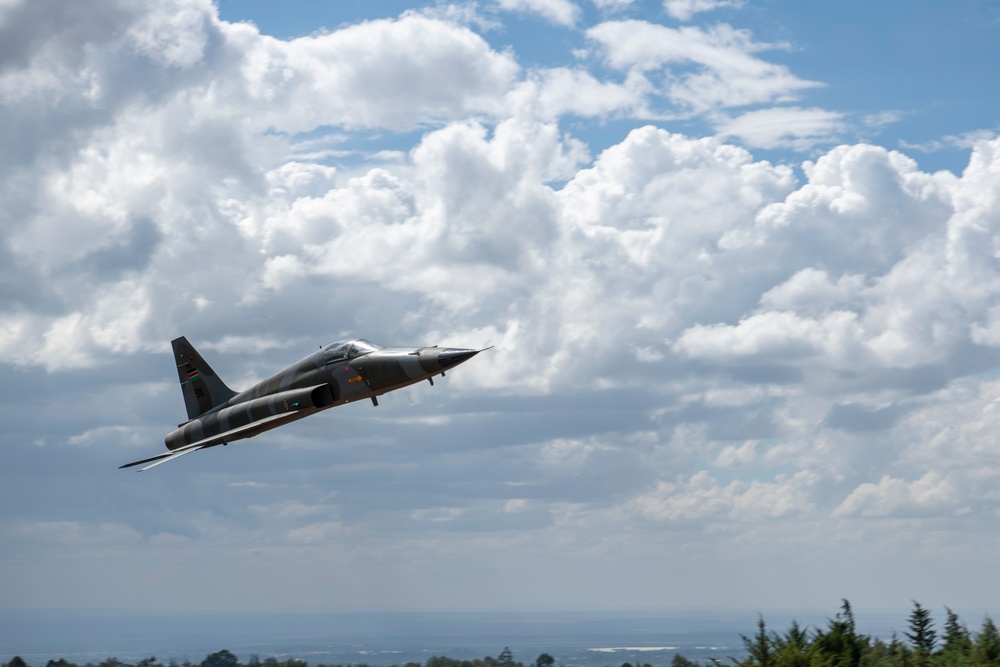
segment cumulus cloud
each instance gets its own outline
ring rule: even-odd
[[[864,483],[853,491],[836,510],[837,515],[846,516],[857,515],[873,517],[889,516],[899,514],[936,515],[943,509],[954,509],[957,503],[957,490],[952,481],[934,472],[929,472],[921,478],[910,482],[886,476],[882,477],[878,483]]]
[[[978,140],[963,175],[924,172],[905,154],[872,145],[840,145],[795,168],[758,159],[747,147],[811,147],[840,133],[845,116],[805,105],[742,111],[739,106],[789,104],[815,85],[756,55],[771,47],[730,26],[673,28],[635,20],[606,22],[585,31],[621,80],[608,80],[586,65],[527,70],[449,13],[408,13],[284,42],[220,20],[208,0],[166,0],[147,9],[108,0],[81,17],[66,3],[8,5],[0,21],[0,137],[0,198],[0,351],[11,374],[6,415],[24,412],[4,442],[39,471],[52,464],[23,442],[59,443],[67,465],[113,466],[181,415],[165,341],[187,333],[227,378],[258,378],[334,337],[364,335],[386,343],[496,345],[434,389],[401,391],[392,418],[348,408],[330,420],[296,425],[260,447],[205,453],[206,476],[189,480],[176,509],[126,502],[120,519],[108,523],[28,517],[10,535],[47,545],[62,531],[82,543],[116,542],[137,549],[153,535],[176,536],[179,563],[217,547],[206,535],[230,536],[249,554],[266,531],[274,559],[286,549],[328,551],[355,564],[407,550],[398,536],[420,533],[420,553],[438,554],[437,531],[466,532],[447,544],[468,556],[483,555],[489,532],[537,531],[566,552],[603,553],[623,535],[676,527],[725,547],[765,538],[776,525],[961,517],[972,522],[997,514],[996,385],[988,376],[1000,363],[1000,276],[997,272],[1000,140]],[[709,113],[718,134],[702,138],[646,124],[592,150],[573,123],[656,116],[660,100],[686,114]],[[571,26],[583,15],[569,2],[504,4]],[[55,411],[31,398],[66,391],[73,409]],[[667,3],[682,19],[724,3]],[[208,489],[225,489],[228,516],[215,515]],[[42,7],[65,18],[47,22]]]
[[[227,43],[240,53],[241,87],[232,91],[231,104],[258,103],[263,113],[250,119],[256,129],[303,133],[322,125],[405,129],[428,120],[453,118],[469,114],[497,112],[496,101],[517,75],[517,66],[508,55],[495,52],[469,28],[412,12],[394,20],[369,21],[327,33],[286,42],[263,36],[248,26],[226,26]]]
[[[746,520],[753,521],[784,518],[811,511],[813,507],[809,497],[809,487],[818,480],[813,473],[802,472],[791,478],[779,475],[774,482],[735,480],[723,486],[705,470],[698,472],[688,479],[673,483],[659,482],[653,493],[635,498],[634,505],[637,511],[646,518],[661,521],[726,520]]]
[[[46,327],[31,308],[10,313],[4,343],[14,359],[27,363],[44,359],[51,368],[91,364],[93,349],[138,349],[157,302],[157,290],[136,275],[164,270],[172,257],[198,251],[189,244],[214,248],[213,261],[239,267],[258,241],[265,250],[279,247],[274,234],[247,214],[241,203],[267,197],[272,186],[291,203],[320,181],[331,183],[335,170],[314,165],[279,164],[288,145],[272,132],[302,132],[327,123],[407,127],[431,119],[498,109],[517,68],[508,55],[498,54],[468,28],[416,14],[353,26],[287,43],[262,36],[251,26],[220,23],[209,3],[187,3],[179,14],[171,4],[136,16],[109,2],[118,22],[132,27],[120,34],[80,29],[79,41],[46,42],[23,67],[4,70],[0,93],[31,105],[30,94],[64,97],[60,112],[21,115],[25,105],[6,105],[5,135],[15,143],[35,137],[28,152],[7,152],[7,171],[37,155],[39,179],[8,179],[3,190],[8,230],[5,290],[14,300],[43,298],[76,306]],[[143,80],[121,76],[120,68],[155,70],[159,98],[140,96]],[[52,280],[77,270],[92,271],[107,287],[98,291],[78,281]],[[205,49],[175,44],[193,20],[205,34]],[[174,278],[174,294],[185,292],[190,303],[205,303],[202,280],[183,286]],[[77,75],[58,76],[59,91],[31,88],[47,71],[78,71]],[[33,14],[24,11],[10,17],[6,29],[33,34]],[[39,121],[53,124],[60,132],[41,141]],[[260,168],[258,160],[279,162],[273,175]],[[49,344],[44,348],[22,345],[27,336]],[[26,293],[21,285],[35,285],[40,294]],[[159,20],[160,9],[174,18]],[[244,113],[249,104],[259,112]]]

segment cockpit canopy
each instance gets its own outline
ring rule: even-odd
[[[324,349],[324,362],[327,364],[339,361],[352,359],[384,348],[363,339],[352,340],[340,341],[331,344]]]

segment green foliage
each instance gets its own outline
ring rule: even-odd
[[[971,664],[977,667],[1000,667],[1000,633],[991,617],[985,617],[980,631],[973,644],[971,655]]]
[[[239,662],[237,657],[228,650],[223,649],[222,651],[207,655],[205,659],[201,663],[200,667],[239,667]]]
[[[972,639],[968,628],[961,623],[957,615],[950,608],[945,607],[947,618],[945,624],[941,650],[936,662],[937,667],[961,667],[968,664],[972,650]]]
[[[461,667],[461,661],[443,656],[433,656],[425,662],[425,667]]]
[[[771,639],[768,635],[764,618],[759,613],[758,618],[758,630],[752,639],[744,635],[741,635],[744,647],[748,654],[746,664],[761,667],[772,667],[772,654]]]
[[[971,651],[972,645],[970,634],[967,628],[960,621],[956,613],[946,606],[947,619],[944,628],[942,652],[956,652],[963,655],[967,655]]]
[[[515,662],[509,648],[505,648],[497,658],[487,656],[481,659],[467,660],[463,661],[443,656],[433,656],[426,661],[423,667],[524,667],[523,663]],[[421,667],[420,663],[408,663],[403,667]],[[547,656],[554,661],[548,654],[542,654],[539,659]],[[359,667],[338,665],[329,667]]]
[[[801,628],[797,622],[793,620],[789,628],[783,636],[772,632],[771,640],[774,656],[775,667],[810,667],[811,659],[809,652],[810,643],[807,631]]]
[[[859,667],[863,656],[870,647],[870,637],[858,635],[852,608],[848,600],[844,599],[842,603],[841,611],[837,613],[834,619],[830,620],[826,631],[818,631],[814,641],[815,647],[814,654],[818,652],[822,659],[821,664],[831,667]]]
[[[816,629],[812,635],[793,621],[786,634],[767,632],[763,617],[759,617],[757,633],[752,637],[741,636],[748,656],[741,661],[733,660],[735,667],[1000,667],[1000,633],[992,619],[986,617],[979,632],[973,635],[950,608],[945,607],[947,618],[943,628],[940,647],[931,612],[914,601],[914,607],[908,619],[908,631],[904,633],[907,641],[900,641],[894,633],[889,643],[858,633],[852,608],[847,600],[843,600],[841,610],[825,629]],[[693,667],[691,661],[675,656],[673,667]]]
[[[132,667],[120,662],[117,658],[111,657],[100,663],[98,667]]]
[[[537,657],[533,667],[553,667],[555,661],[554,657],[547,653],[542,653]]]
[[[914,608],[909,618],[909,632],[905,633],[916,653],[916,662],[919,667],[925,667],[929,662],[929,658],[933,651],[936,643],[936,631],[932,628],[934,624],[929,610],[925,609],[917,602],[913,600]]]

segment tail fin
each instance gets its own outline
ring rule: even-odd
[[[209,365],[183,336],[172,341],[173,351],[189,420],[194,419],[214,407],[237,395],[215,373]]]

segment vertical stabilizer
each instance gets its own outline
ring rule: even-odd
[[[236,393],[225,384],[183,335],[171,342],[189,420],[198,417],[212,408],[232,398]]]

